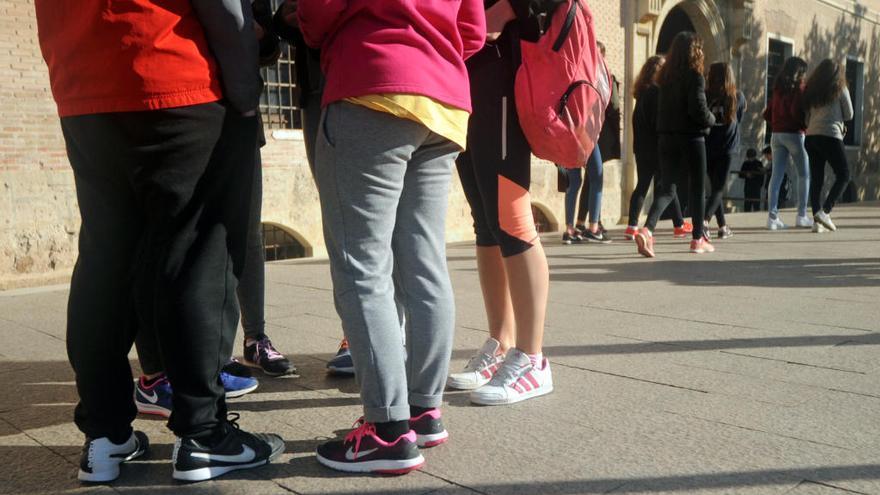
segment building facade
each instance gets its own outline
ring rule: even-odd
[[[635,166],[631,151],[630,115],[634,102],[629,96],[633,79],[647,56],[664,50],[673,35],[682,30],[696,30],[706,41],[707,60],[732,62],[749,105],[745,118],[742,150],[764,146],[765,130],[760,115],[767,98],[766,86],[785,57],[793,54],[804,57],[812,65],[829,56],[845,62],[857,113],[846,140],[854,181],[847,195],[854,200],[880,199],[880,15],[880,0],[591,0],[599,36],[608,48],[608,65],[622,83],[624,158],[605,163],[603,218],[606,225],[625,221],[627,201],[635,183]],[[29,0],[0,0],[0,289],[63,282],[69,277],[75,259],[79,222],[75,192],[45,68],[37,42],[33,3]],[[268,143],[264,150],[264,231],[269,259],[324,255],[317,193],[306,162],[301,132],[296,128],[291,65],[284,60],[265,73],[268,84],[264,98]],[[550,164],[534,159],[532,170],[532,191],[537,220],[547,230],[556,230],[563,215],[563,197],[556,189],[556,169]],[[449,242],[472,239],[470,213],[459,184],[454,178],[447,229]],[[731,183],[730,196],[737,196],[738,183]]]

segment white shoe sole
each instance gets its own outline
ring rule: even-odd
[[[549,394],[553,391],[553,385],[551,383],[546,386],[523,393],[516,396],[498,399],[492,398],[484,398],[472,393],[470,397],[470,401],[475,404],[488,406],[507,405],[516,403],[535,398]]]
[[[816,223],[820,225],[827,230],[832,232],[836,232],[837,230],[836,226],[832,223],[831,222],[827,222],[827,223],[821,220],[816,220]]]
[[[246,388],[234,391],[226,392],[225,397],[228,399],[240,397],[257,389],[260,383],[253,384],[253,386]]]
[[[315,454],[319,463],[329,468],[339,471],[353,473],[371,473],[404,474],[407,472],[421,468],[425,463],[425,458],[421,455],[415,458],[406,460],[381,460],[347,463],[349,462],[339,462],[324,458],[319,454]]]
[[[135,404],[139,413],[144,414],[160,416],[166,418],[170,418],[171,411],[165,408],[160,406],[138,403]]]
[[[443,432],[435,434],[425,435],[417,435],[417,443],[418,447],[423,448],[428,448],[439,445],[443,443],[448,440],[449,436],[448,431],[444,430]]]
[[[78,472],[78,480],[91,483],[104,483],[112,481],[118,478],[120,474],[120,465],[140,457],[146,452],[146,447],[136,451],[129,456],[116,462],[108,463],[108,467],[106,470],[94,471],[91,474],[81,469]]]
[[[479,388],[483,386],[489,382],[489,379],[485,379],[485,381],[478,382],[474,382],[470,380],[462,379],[457,379],[450,375],[447,380],[447,387],[458,390],[474,390]]]
[[[173,470],[173,476],[174,480],[193,482],[209,480],[223,475],[233,471],[258,467],[269,463],[271,460],[261,460],[253,463],[230,466],[221,466],[209,467],[186,471]]]

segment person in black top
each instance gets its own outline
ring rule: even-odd
[[[744,211],[749,212],[760,211],[763,184],[765,175],[763,163],[757,159],[757,151],[754,149],[749,149],[746,154],[747,159],[742,165],[738,176],[745,180],[744,191]]]
[[[666,60],[661,56],[653,56],[646,61],[635,82],[633,93],[636,103],[632,118],[634,151],[637,169],[637,184],[630,200],[629,218],[625,236],[626,240],[633,240],[638,232],[638,221],[649,188],[653,180],[655,189],[659,189],[658,163],[659,159],[657,121],[658,88],[655,81],[657,73]],[[677,235],[686,235],[681,207],[676,194],[669,207],[672,211],[673,221]]]
[[[733,154],[740,142],[740,123],[746,108],[745,97],[736,87],[733,71],[729,64],[719,62],[711,65],[708,73],[707,101],[716,121],[706,142],[707,148],[707,166],[711,189],[706,208],[706,224],[710,222],[712,215],[716,216],[718,224],[718,238],[723,239],[729,238],[732,234],[724,215],[723,196],[733,159]]]
[[[655,257],[653,246],[653,232],[661,214],[673,199],[677,183],[690,180],[690,196],[689,207],[692,215],[693,225],[691,252],[698,254],[713,252],[714,248],[704,234],[703,228],[705,203],[704,184],[706,169],[706,150],[705,139],[711,127],[715,125],[715,118],[708,107],[705,92],[705,81],[702,75],[704,58],[702,39],[694,32],[682,32],[675,37],[666,61],[657,78],[659,88],[657,129],[660,136],[659,140],[661,183],[656,195],[643,230],[636,236],[638,252],[647,257]]]

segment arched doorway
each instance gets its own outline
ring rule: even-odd
[[[551,211],[544,205],[533,201],[532,206],[532,212],[536,228],[539,233],[550,232],[555,232],[559,230],[559,225]]]
[[[308,257],[312,257],[312,247],[304,238],[294,231],[279,224],[268,222],[263,222],[262,226],[263,242],[265,250],[265,261],[276,261]]]
[[[689,31],[696,32],[696,28],[689,16],[681,6],[675,6],[669,13],[663,23],[657,38],[656,54],[663,54],[667,53],[675,36],[682,32]]]
[[[666,53],[672,40],[681,31],[693,31],[699,34],[704,40],[704,48],[707,63],[718,61],[730,61],[730,49],[724,19],[715,0],[666,0],[657,24],[659,31],[655,31],[655,53]]]

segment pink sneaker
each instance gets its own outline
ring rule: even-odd
[[[635,239],[636,236],[639,232],[639,228],[634,226],[628,226],[625,231],[624,234],[624,238],[631,241]]]
[[[708,239],[705,236],[700,239],[692,240],[690,246],[690,253],[700,254],[711,253],[715,251],[714,247]]]
[[[693,232],[693,226],[691,222],[685,221],[681,227],[674,227],[674,238],[684,238]]]
[[[449,438],[449,433],[445,428],[441,420],[442,414],[440,408],[436,408],[425,412],[419,416],[409,420],[411,429],[416,433],[417,441],[417,445],[422,448],[430,448],[447,442]]]
[[[653,236],[643,230],[635,236],[635,240],[639,254],[648,258],[654,258],[656,255],[654,249],[654,240]]]

